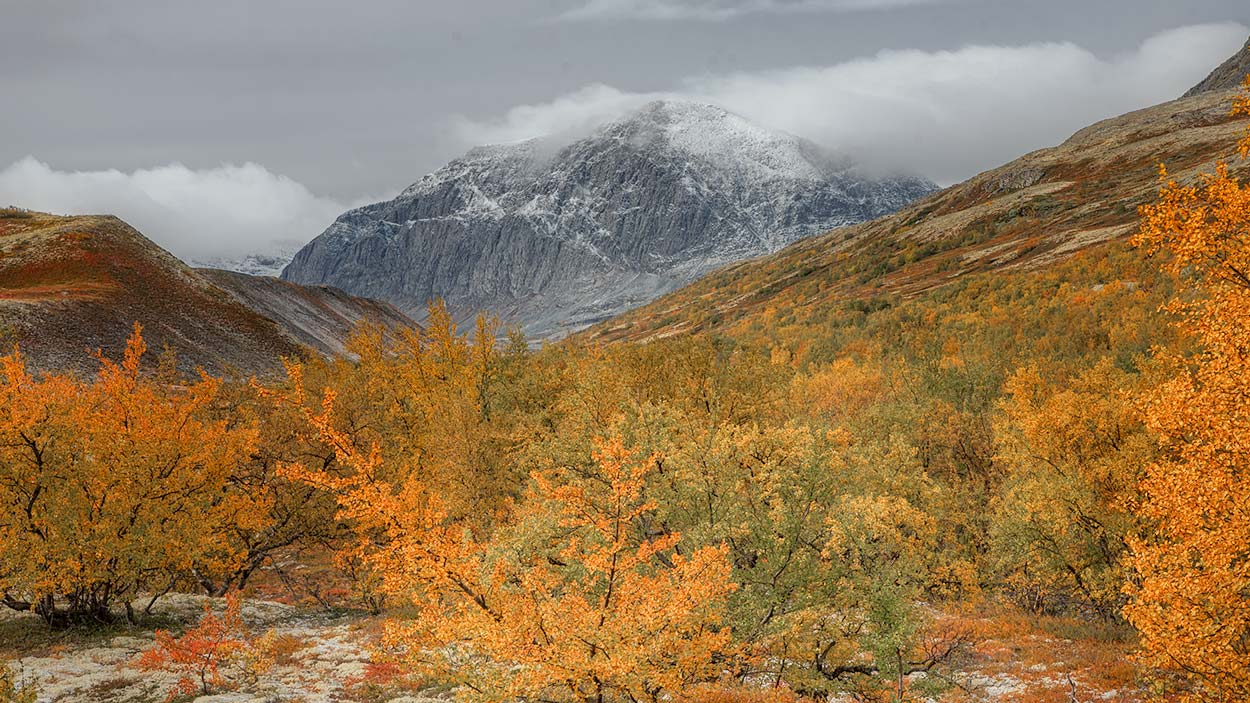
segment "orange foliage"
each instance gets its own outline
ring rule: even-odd
[[[1143,221],[1138,241],[1154,249],[1164,248],[1172,255],[1167,267],[1187,283],[1191,293],[1171,304],[1180,328],[1196,341],[1200,350],[1190,358],[1173,358],[1173,379],[1147,394],[1146,424],[1161,438],[1165,458],[1149,467],[1143,488],[1146,498],[1143,514],[1155,523],[1155,534],[1133,543],[1133,563],[1141,579],[1129,589],[1133,600],[1124,612],[1141,633],[1145,659],[1154,666],[1178,672],[1188,683],[1187,700],[1230,701],[1250,700],[1250,508],[1250,325],[1250,186],[1235,179],[1224,164],[1213,174],[1204,175],[1195,185],[1166,182],[1156,203],[1142,208]],[[1233,112],[1250,115],[1250,97],[1242,96]],[[1250,154],[1250,134],[1241,146],[1243,154]]]
[[[113,602],[126,603],[141,590],[160,593],[172,586],[173,579],[198,564],[216,568],[233,562],[238,556],[220,545],[219,530],[227,523],[258,528],[266,518],[247,497],[226,489],[232,469],[246,458],[255,443],[255,432],[248,424],[214,417],[213,407],[221,381],[206,376],[182,386],[139,372],[145,346],[137,324],[120,363],[101,358],[101,372],[92,383],[67,375],[32,376],[18,351],[0,360],[0,504],[9,506],[0,516],[0,593],[9,607],[32,608],[49,620],[66,616],[107,619]]]
[[[234,689],[238,683],[226,676],[224,670],[238,658],[249,646],[249,636],[242,622],[240,597],[232,593],[227,599],[225,611],[219,616],[206,603],[203,615],[196,626],[176,637],[166,630],[156,630],[156,644],[141,655],[136,664],[143,670],[173,672],[181,677],[169,692],[169,701],[179,696],[200,693],[208,696],[213,690]]]
[[[1125,372],[1104,358],[1088,369],[1059,383],[1048,382],[1036,367],[1021,368],[1007,381],[1000,420],[996,427],[999,444],[997,459],[1010,472],[996,501],[995,556],[997,569],[1012,599],[1035,611],[1081,611],[1107,618],[1114,617],[1122,605],[1126,538],[1138,529],[1133,512],[1140,467],[1152,457],[1152,444],[1137,416],[1134,397],[1144,385],[1138,375]]]
[[[675,703],[798,703],[803,699],[787,687],[777,686],[729,686],[713,684],[693,687],[674,699]]]
[[[447,502],[414,475],[384,482],[381,453],[376,446],[360,449],[332,424],[334,395],[327,393],[321,413],[309,413],[309,422],[336,451],[340,462],[351,469],[345,477],[293,466],[291,473],[336,492],[342,517],[358,524],[369,543],[363,551],[381,575],[381,589],[417,607],[418,617],[391,623],[385,640],[412,668],[464,684],[475,699],[494,701],[540,696],[557,688],[582,701],[648,698],[717,676],[717,660],[729,654],[729,631],[717,626],[726,596],[734,589],[725,548],[703,547],[684,555],[675,550],[681,535],[650,532],[656,506],[644,496],[654,462],[637,460],[617,439],[601,443],[593,465],[579,470],[539,473],[515,514],[481,537],[450,512]]]

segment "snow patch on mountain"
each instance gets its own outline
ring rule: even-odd
[[[301,246],[294,245],[266,253],[255,253],[247,254],[241,257],[223,257],[195,259],[187,262],[191,267],[218,269],[258,276],[278,277],[299,250]]]

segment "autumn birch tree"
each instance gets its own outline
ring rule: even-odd
[[[161,595],[196,562],[223,567],[238,556],[218,546],[219,527],[226,521],[263,521],[267,517],[240,510],[226,487],[232,469],[245,459],[255,442],[253,429],[208,416],[221,382],[206,376],[182,386],[168,384],[139,371],[145,347],[137,324],[120,363],[100,357],[100,374],[92,383],[57,374],[34,377],[18,351],[0,360],[0,596],[9,608],[35,611],[49,621],[67,618],[109,619],[112,604],[125,603],[141,592]]]
[[[1154,523],[1154,536],[1134,542],[1132,563],[1141,579],[1130,589],[1133,600],[1124,612],[1140,632],[1147,662],[1178,674],[1188,683],[1185,699],[1228,702],[1250,700],[1250,264],[1250,186],[1237,179],[1227,164],[1220,164],[1215,173],[1202,176],[1195,184],[1167,180],[1156,203],[1143,207],[1139,243],[1169,253],[1166,266],[1186,283],[1185,294],[1170,305],[1182,329],[1197,343],[1198,351],[1190,357],[1173,359],[1173,379],[1146,395],[1146,422],[1161,440],[1164,458],[1149,467],[1143,487],[1146,498],[1144,515]],[[1250,115],[1250,96],[1243,95],[1234,106],[1234,114]],[[1239,146],[1242,159],[1250,155],[1250,134]]]
[[[635,456],[617,439],[601,442],[591,464],[536,473],[518,507],[498,516],[494,529],[475,530],[470,520],[456,516],[444,497],[416,475],[385,469],[377,447],[358,447],[333,426],[333,394],[308,419],[323,439],[335,447],[345,472],[329,473],[312,467],[292,466],[289,473],[338,495],[341,517],[356,524],[369,545],[364,553],[381,576],[384,591],[416,609],[415,617],[391,620],[386,640],[392,652],[412,668],[460,684],[464,695],[482,701],[565,698],[581,701],[653,700],[717,676],[730,648],[730,632],[719,623],[727,595],[734,589],[725,548],[710,546],[681,551],[679,534],[653,532],[656,505],[646,497],[648,480],[655,468],[653,461]]]

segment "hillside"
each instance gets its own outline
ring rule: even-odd
[[[197,273],[231,294],[243,305],[279,324],[285,332],[299,343],[327,354],[342,354],[345,350],[344,344],[360,320],[367,319],[393,328],[416,325],[413,321],[390,304],[350,295],[338,289],[326,286],[304,286],[269,276],[259,276],[218,269],[196,269]]]
[[[816,325],[827,324],[836,307],[853,303],[862,308],[889,306],[892,300],[914,298],[972,274],[1029,272],[1063,260],[1078,252],[1125,240],[1136,228],[1138,206],[1154,197],[1158,187],[1158,165],[1165,162],[1172,174],[1183,177],[1211,167],[1216,160],[1229,157],[1246,121],[1229,117],[1230,91],[1212,91],[1141,110],[1085,127],[1058,147],[1040,150],[934,194],[891,215],[810,238],[774,254],[728,266],[668,296],[588,330],[590,339],[641,341],[714,329],[732,334],[750,331],[796,343]]]
[[[863,173],[848,161],[798,137],[768,130],[714,106],[672,101],[655,102],[570,144],[546,138],[477,148],[409,187],[396,199],[349,211],[295,256],[282,278],[306,284],[330,284],[356,294],[388,301],[420,320],[429,299],[440,296],[461,319],[486,309],[538,339],[558,337],[648,301],[725,264],[778,249],[805,236],[888,213],[935,189],[927,180],[903,176],[880,178]]]
[[[404,324],[406,319],[388,306],[355,298],[331,289],[302,287],[268,280],[190,268],[120,220],[110,216],[63,217],[16,210],[0,210],[0,325],[7,345],[16,341],[35,368],[90,371],[97,367],[90,353],[97,349],[116,358],[134,322],[144,325],[144,337],[154,352],[168,346],[177,351],[180,369],[188,372],[198,366],[217,373],[232,370],[249,373],[266,373],[278,370],[280,358],[305,354],[309,348],[326,353],[338,352],[352,323],[364,317],[375,317],[389,324]]]

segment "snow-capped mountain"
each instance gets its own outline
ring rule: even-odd
[[[935,189],[931,181],[907,176],[876,178],[806,140],[768,130],[711,105],[657,101],[568,145],[545,139],[476,148],[407,188],[396,199],[349,211],[295,255],[281,277],[300,283],[333,285],[355,294],[386,300],[420,317],[430,297],[443,297],[456,315],[467,316],[483,309],[522,325],[529,337],[554,338],[644,303],[725,264],[777,250],[799,238],[886,214]]]
[[[237,257],[222,257],[193,259],[187,262],[193,267],[200,268],[218,269],[256,276],[265,276],[278,277],[300,248],[298,244],[290,247],[280,247],[265,253],[252,253]]]

